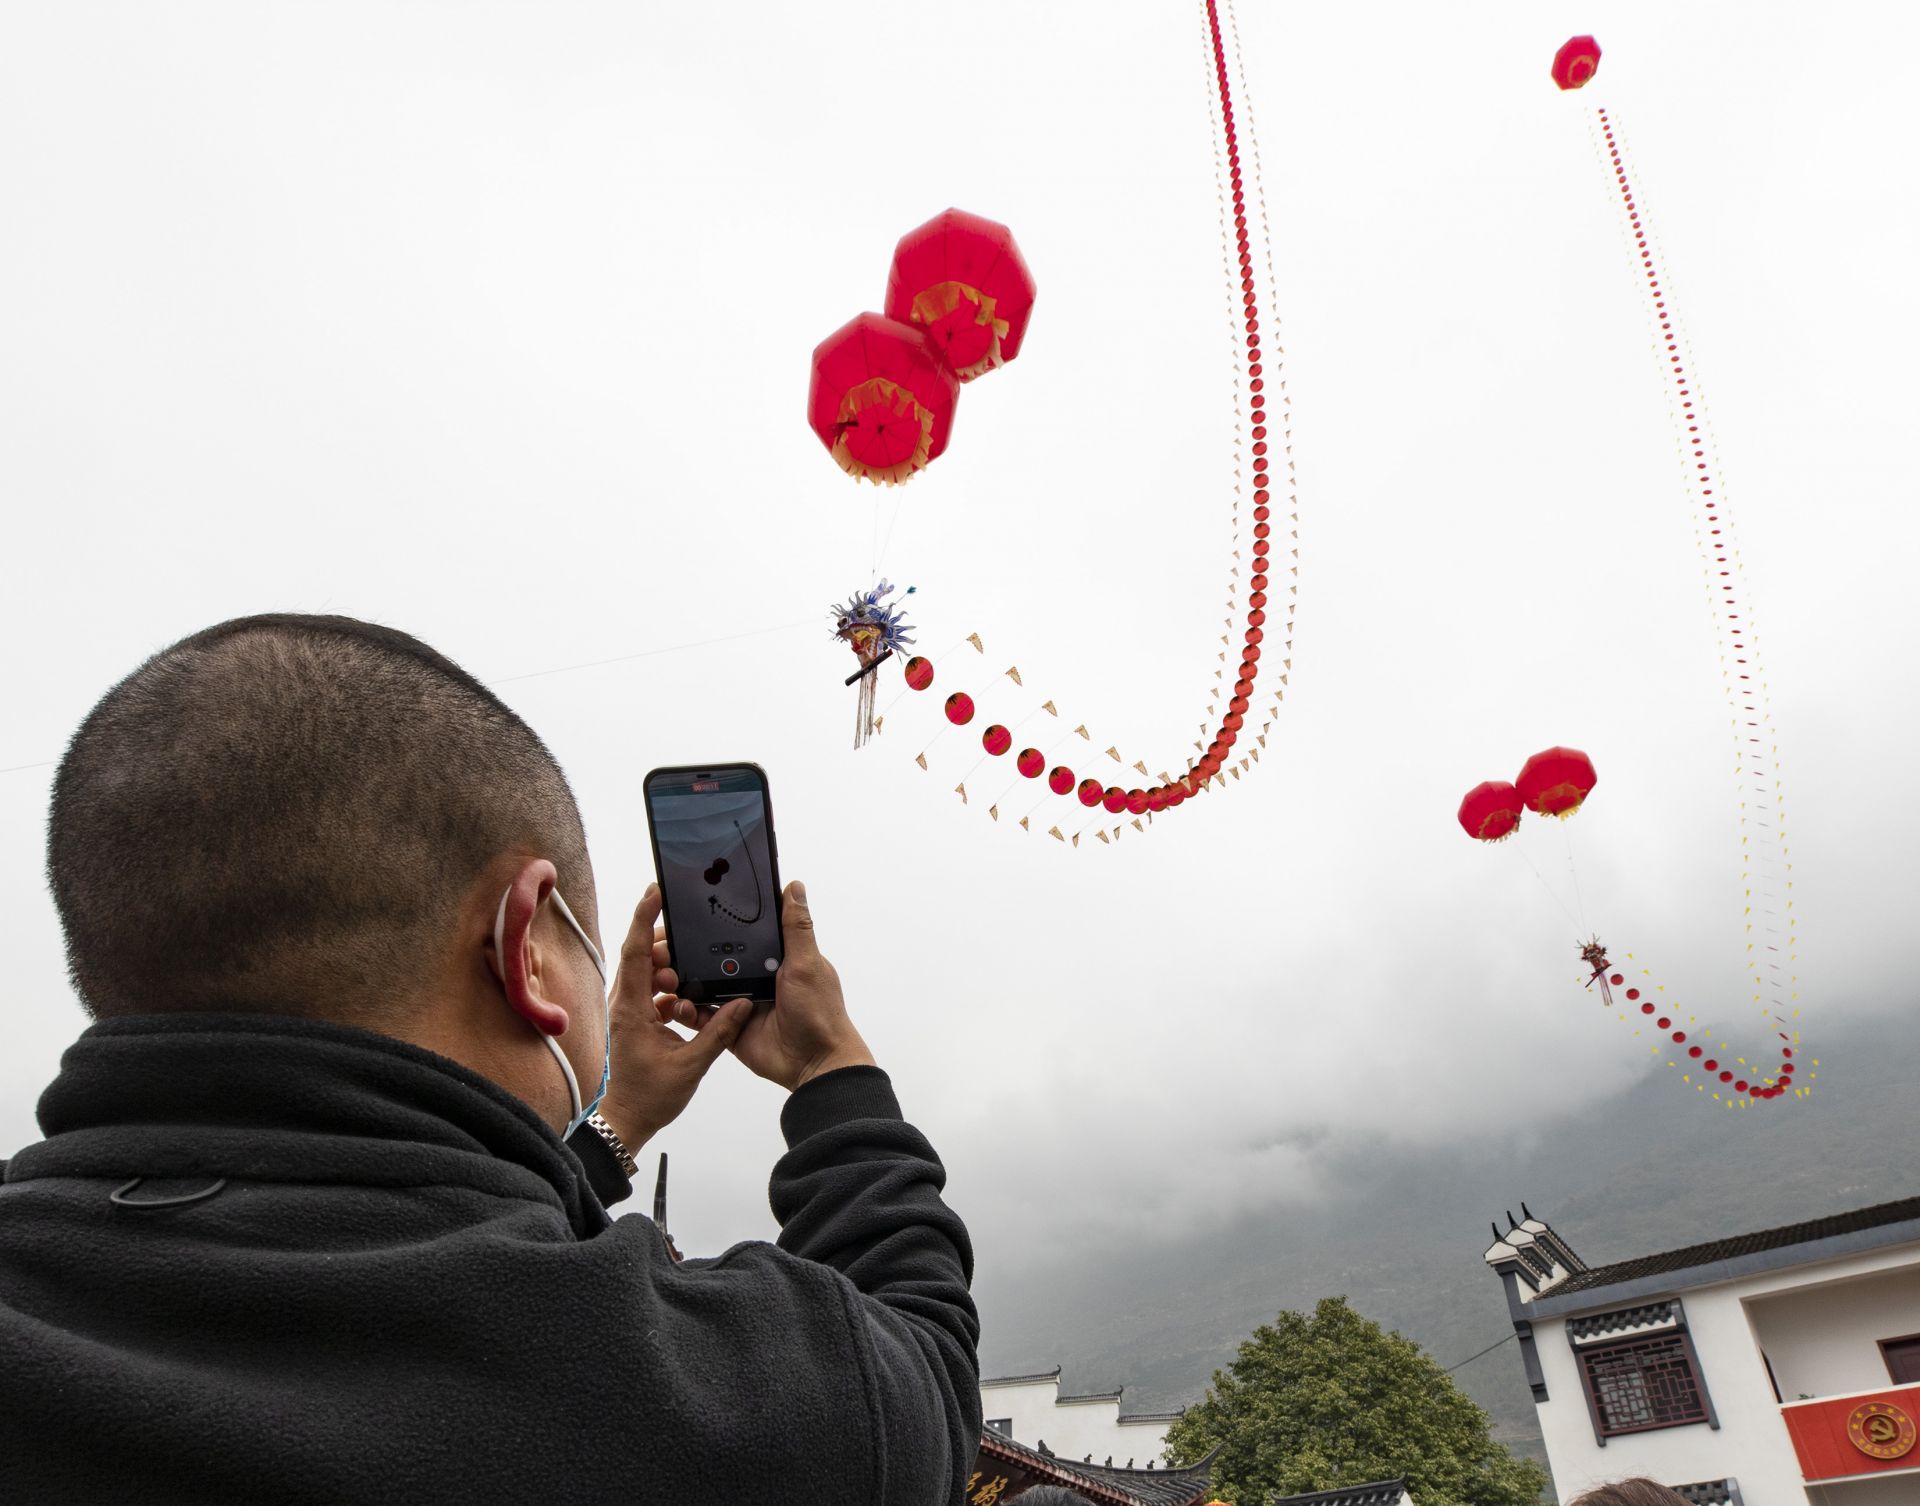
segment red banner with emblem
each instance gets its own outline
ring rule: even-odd
[[[1920,1384],[1791,1404],[1782,1410],[1805,1480],[1814,1482],[1904,1471],[1920,1471]]]

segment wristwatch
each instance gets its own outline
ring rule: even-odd
[[[598,1134],[613,1153],[625,1174],[630,1178],[636,1174],[637,1168],[634,1158],[616,1131],[599,1111],[595,1110],[588,1117],[587,1122]]]

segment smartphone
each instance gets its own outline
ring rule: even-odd
[[[710,1008],[737,997],[772,1002],[783,953],[775,834],[767,777],[758,764],[735,763],[657,768],[645,775],[643,791],[673,968],[679,977],[678,996]]]

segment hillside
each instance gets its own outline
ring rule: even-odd
[[[1419,1342],[1445,1366],[1461,1362],[1512,1331],[1499,1285],[1481,1263],[1491,1219],[1527,1200],[1591,1265],[1920,1193],[1920,1170],[1911,1163],[1911,1086],[1920,1070],[1920,1032],[1884,1017],[1822,1038],[1818,1093],[1807,1101],[1740,1112],[1712,1111],[1680,1092],[1665,1074],[1647,1079],[1611,1102],[1579,1132],[1517,1129],[1510,1140],[1437,1145],[1410,1153],[1356,1145],[1329,1152],[1337,1199],[1309,1208],[1279,1208],[1207,1235],[1079,1260],[1070,1266],[982,1273],[983,1373],[1018,1373],[1064,1364],[1063,1391],[1126,1388],[1129,1409],[1173,1408],[1195,1399],[1245,1335],[1279,1309],[1309,1307],[1318,1296],[1344,1292],[1358,1309]],[[1460,1369],[1457,1380],[1494,1416],[1497,1434],[1521,1452],[1542,1457],[1531,1402],[1510,1344]]]

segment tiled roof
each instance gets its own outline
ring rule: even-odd
[[[1097,1506],[1197,1506],[1210,1498],[1211,1455],[1196,1466],[1134,1469],[1063,1459],[989,1431],[982,1436],[981,1452],[1050,1478],[1085,1496]]]
[[[1740,1235],[1577,1272],[1549,1288],[1543,1295],[1557,1299],[1567,1294],[1729,1261],[1743,1256],[1863,1231],[1886,1225],[1920,1219],[1920,1196],[1832,1215],[1802,1223]]]
[[[982,1378],[978,1384],[984,1386],[1031,1383],[1057,1379],[1061,1372],[1061,1368],[1057,1366],[1048,1371],[1032,1374]]]
[[[1407,1493],[1404,1478],[1389,1481],[1347,1486],[1319,1492],[1273,1498],[1270,1506],[1398,1506]]]

